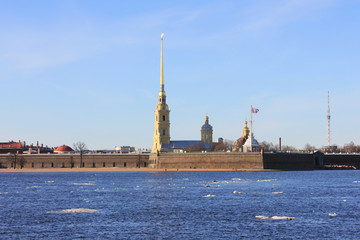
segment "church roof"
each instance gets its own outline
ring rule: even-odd
[[[62,146],[58,147],[53,151],[57,152],[73,152],[74,150],[70,147],[66,145],[62,145]]]
[[[206,123],[202,125],[201,130],[213,130],[212,126],[208,123],[206,121]]]
[[[250,147],[251,144],[253,148],[254,147],[259,147],[259,143],[258,142],[254,137],[252,133],[252,140],[250,140],[250,137],[247,139],[244,145],[244,146],[249,147]]]
[[[170,143],[168,144],[162,144],[162,148],[167,149],[183,149],[190,146],[199,146],[203,144],[205,148],[210,148],[211,146],[211,144],[207,143],[197,140],[181,140],[179,141],[170,141]]]

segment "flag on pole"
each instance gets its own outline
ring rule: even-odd
[[[255,108],[251,108],[251,112],[254,113],[258,113],[259,111],[259,109]]]

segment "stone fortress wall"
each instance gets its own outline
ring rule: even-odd
[[[147,168],[170,169],[221,169],[244,170],[261,170],[266,169],[289,170],[306,170],[321,169],[325,166],[330,165],[350,165],[360,169],[360,155],[340,154],[330,155],[319,153],[273,153],[251,152],[244,153],[238,152],[210,152],[202,153],[198,152],[196,153],[162,153],[158,155],[154,154],[84,154],[82,158],[82,164],[79,154],[16,154],[16,168],[20,168],[23,163],[23,168],[81,168]],[[14,168],[15,163],[13,154],[0,154],[0,168]]]
[[[150,155],[150,161],[156,168],[165,169],[237,169],[239,170],[244,169],[248,169],[259,170],[263,169],[262,154],[258,152],[256,153],[225,152],[208,152],[206,153],[170,153],[160,154],[159,156],[155,155]]]
[[[149,159],[149,155],[141,154],[143,155],[135,154],[84,154],[82,157],[82,167],[81,164],[81,159],[79,154],[17,154],[16,168],[20,168],[21,160],[22,156],[24,160],[23,168],[72,168],[70,167],[79,168],[81,167],[86,168],[101,168],[106,167],[129,168],[133,168],[148,167]],[[14,159],[15,155],[0,155],[0,161],[1,167],[6,168],[13,168],[15,163]]]

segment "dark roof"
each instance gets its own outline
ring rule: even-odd
[[[196,146],[202,145],[203,144],[205,148],[210,148],[211,146],[211,144],[202,142],[203,141],[193,140],[186,140],[182,141],[170,141],[170,143],[168,144],[162,144],[162,148],[167,149],[183,149],[187,147],[195,145]]]
[[[201,130],[213,131],[211,130],[213,130],[212,126],[208,123],[206,121],[206,123],[202,125]]]

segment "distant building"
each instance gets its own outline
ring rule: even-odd
[[[65,154],[74,153],[75,151],[70,147],[66,145],[62,145],[62,146],[55,148],[54,153],[61,154]]]
[[[232,151],[249,152],[256,152],[260,151],[260,146],[258,142],[254,137],[252,133],[252,137],[251,140],[249,136],[250,131],[247,125],[247,121],[245,121],[245,125],[243,129],[242,136],[238,139],[234,143]]]
[[[243,152],[259,152],[260,150],[260,146],[257,140],[255,139],[253,134],[251,134],[251,138],[250,139],[250,135],[243,146]]]
[[[135,152],[135,147],[127,146],[118,146],[120,147],[116,147],[115,150],[116,153],[131,153]]]
[[[241,151],[242,153],[243,149],[243,146],[248,138],[250,130],[249,129],[247,125],[247,124],[249,122],[245,121],[245,125],[243,129],[242,136],[234,142],[233,148],[232,151]]]
[[[27,146],[25,141],[21,142],[20,140],[17,142],[12,141],[6,142],[0,142],[0,153],[5,154],[10,153],[29,154],[36,154],[49,153],[53,153],[53,149],[46,146],[44,148],[43,144],[39,145],[38,141],[35,147],[33,144]]]
[[[337,152],[337,146],[335,145],[331,145],[333,146],[325,146],[320,149],[321,152],[325,152],[332,153]]]
[[[19,140],[18,142],[11,141],[7,142],[0,142],[0,153],[6,154],[7,153],[23,153],[24,150],[26,146],[26,143]]]
[[[211,144],[213,141],[213,129],[211,125],[209,123],[209,118],[206,114],[205,121],[206,122],[202,125],[201,130],[201,141],[205,143]]]

